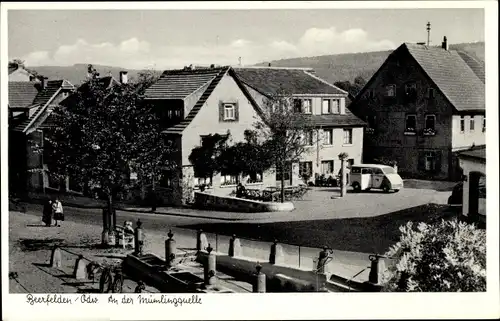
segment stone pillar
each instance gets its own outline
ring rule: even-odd
[[[176,251],[176,242],[173,238],[173,234],[171,230],[170,230],[168,234],[168,238],[165,242],[165,256],[166,268],[168,269],[172,267],[175,259]]]
[[[271,246],[271,250],[270,254],[269,261],[271,264],[282,264],[284,260],[284,256],[282,246],[275,240],[273,244]]]
[[[206,235],[203,231],[203,230],[200,229],[197,234],[197,242],[196,247],[198,252],[201,251],[205,250],[208,246],[208,243]]]
[[[75,279],[79,280],[83,280],[87,278],[86,269],[86,264],[85,264],[83,255],[79,255],[79,256],[76,261],[75,264],[73,275],[74,275]]]
[[[233,234],[232,238],[230,239],[229,250],[229,256],[233,257],[237,257],[242,255],[242,252],[240,240]]]
[[[256,272],[255,277],[255,282],[253,286],[253,292],[256,293],[265,293],[266,291],[266,275],[261,272],[262,267],[259,263],[256,267],[257,274]]]
[[[52,267],[58,268],[62,267],[62,261],[61,250],[59,247],[55,246],[52,251],[50,263],[51,268]]]
[[[384,261],[381,256],[377,255],[371,255],[370,254],[369,259],[371,262],[371,267],[369,275],[369,283],[371,283],[375,285],[380,285],[380,284],[382,280],[382,276],[385,270],[385,265]]]
[[[142,226],[142,223],[139,218],[136,224],[136,227],[134,231],[134,250],[135,248],[134,254],[137,256],[141,256],[143,253],[144,238]]]
[[[205,286],[208,287],[212,286],[216,284],[216,256],[214,252],[213,254],[213,249],[209,243],[207,249],[208,254],[207,259],[204,266],[204,276]]]

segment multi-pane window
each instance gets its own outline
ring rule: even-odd
[[[470,121],[470,131],[474,131],[475,129],[475,120],[474,116],[471,116]]]
[[[416,83],[412,82],[410,83],[405,84],[405,93],[407,97],[414,97],[416,94]]]
[[[333,172],[333,160],[329,160],[327,161],[323,161],[321,162],[321,166],[322,174],[328,175],[326,174],[332,174]]]
[[[299,174],[301,177],[305,175],[312,175],[312,162],[310,161],[306,161],[308,162],[299,162]]]
[[[425,127],[426,129],[430,129],[434,130],[435,128],[435,119],[436,119],[435,115],[426,115],[425,118]]]
[[[237,175],[221,173],[221,185],[236,185],[237,183]]]
[[[324,145],[332,145],[333,143],[333,130],[331,129],[324,129],[323,132],[324,141]]]
[[[313,145],[313,131],[306,131],[304,134],[304,144],[309,146]]]
[[[311,114],[312,112],[312,100],[310,99],[304,99],[302,104],[303,112],[306,114]]]
[[[465,130],[465,116],[460,116],[460,132],[464,132]]]
[[[195,180],[195,187],[202,186],[200,185],[211,186],[212,184],[212,177],[210,176],[208,177],[196,177]]]
[[[405,130],[407,132],[415,132],[416,130],[416,115],[406,115]]]
[[[340,101],[337,99],[336,99],[332,100],[332,102],[331,109],[333,114],[339,114],[340,112]]]
[[[181,116],[181,111],[180,109],[176,109],[175,108],[174,113],[175,118],[180,118]]]
[[[344,136],[343,138],[344,144],[352,144],[352,129],[344,129],[343,132]]]
[[[250,173],[248,178],[247,183],[261,183],[263,180],[263,176],[262,172],[254,172]]]
[[[297,113],[301,113],[302,111],[302,100],[300,99],[294,99],[293,104],[294,112]]]
[[[386,96],[389,97],[395,97],[396,95],[396,86],[393,84],[391,84],[386,86]]]
[[[426,152],[425,155],[425,170],[428,171],[432,171],[436,169],[436,157],[434,152]]]
[[[330,114],[332,113],[331,106],[331,100],[327,99],[323,99],[322,102],[322,114]]]
[[[234,120],[235,118],[235,105],[233,104],[224,104],[224,120]]]

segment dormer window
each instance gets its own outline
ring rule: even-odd
[[[303,112],[306,114],[311,114],[312,112],[312,103],[311,99],[304,99],[302,104]]]

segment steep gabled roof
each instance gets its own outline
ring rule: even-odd
[[[422,71],[428,78],[454,107],[456,111],[460,112],[471,111],[485,111],[484,66],[476,59],[464,53],[451,50],[446,50],[440,47],[432,47],[417,44],[403,43],[387,59],[358,94],[352,104],[354,105],[364,94],[385,66],[395,53],[406,53],[410,55],[420,67]]]
[[[33,82],[12,82],[12,81],[8,83],[8,104],[9,108],[26,108],[32,105],[34,100],[38,93],[38,90],[36,86],[37,83]]]
[[[213,80],[222,70],[227,70],[227,68],[222,68],[217,68],[190,69],[176,70],[167,70],[161,75],[160,79],[145,91],[145,99],[183,99]]]
[[[34,122],[35,123],[42,116],[55,97],[57,96],[62,89],[70,89],[74,88],[72,84],[65,80],[54,80],[52,81],[48,81],[46,87],[38,93],[33,102],[36,108],[35,112],[26,120],[14,128],[14,131],[24,132],[28,132]]]
[[[306,95],[310,94],[315,95],[347,95],[347,93],[339,88],[314,75],[312,69],[288,68],[262,67],[249,67],[243,68],[235,67],[235,72],[242,82],[256,90],[264,95],[268,96],[275,95],[279,90],[283,90],[288,93],[295,95]]]

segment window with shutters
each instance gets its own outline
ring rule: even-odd
[[[234,122],[238,121],[239,116],[238,103],[236,102],[226,102],[220,101],[219,104],[219,121],[222,122]]]
[[[330,114],[332,113],[331,106],[331,100],[327,99],[323,99],[322,102],[322,114]]]

